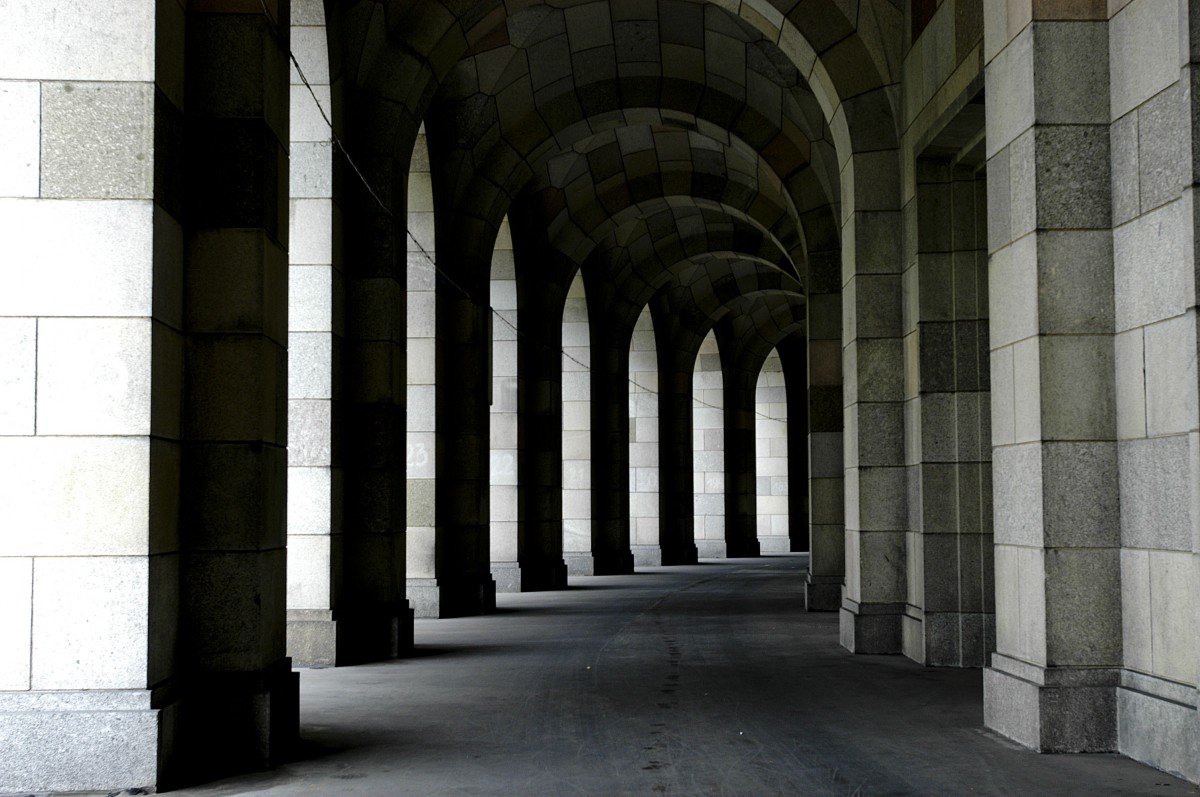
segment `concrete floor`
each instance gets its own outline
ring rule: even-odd
[[[864,797],[887,795],[1196,795],[1194,786],[1115,755],[1039,756],[982,730],[980,671],[926,669],[900,657],[852,656],[837,646],[837,616],[803,612],[803,555],[792,555],[639,571],[635,576],[577,578],[568,592],[502,595],[497,616],[417,622],[417,655],[400,661],[356,667],[301,672],[303,749],[300,760],[277,769],[174,792],[180,795],[743,795],[830,795]]]

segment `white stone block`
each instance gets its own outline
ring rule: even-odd
[[[314,26],[293,26],[291,30],[290,45],[291,51],[310,83],[328,85],[330,81],[330,73],[328,53],[328,36],[324,27]],[[291,65],[291,81],[293,85],[302,83],[294,65]]]
[[[410,430],[407,435],[406,446],[406,474],[409,479],[432,479],[435,475],[435,435],[431,432],[414,432]]]
[[[1176,6],[1165,0],[1133,0],[1114,16],[1109,24],[1110,60],[1110,98],[1112,118],[1116,119],[1179,79],[1180,71],[1178,16]]]
[[[579,489],[564,489],[562,496],[562,510],[564,519],[587,520],[590,524],[591,510],[591,490]]]
[[[305,535],[329,534],[332,527],[331,515],[332,507],[332,475],[330,467],[300,467],[290,466],[287,471],[287,527],[289,535]],[[289,579],[290,575],[290,556],[289,552]]]
[[[289,333],[298,332],[332,332],[333,268],[327,265],[294,265],[289,267],[289,289],[288,319]]]
[[[514,485],[518,484],[517,473],[517,451],[513,449],[495,449],[490,452],[489,463],[490,485]]]
[[[334,147],[326,142],[307,142],[293,141],[290,146],[289,161],[289,188],[291,197],[297,199],[327,199],[333,196],[333,165]]]
[[[1041,455],[1041,446],[1037,443],[999,447],[993,451],[993,482],[994,532],[996,544],[1037,545],[1042,544],[1043,501]]]
[[[408,432],[436,432],[436,389],[432,386],[422,386],[410,385],[407,389],[407,406]]]
[[[1194,303],[1195,294],[1191,246],[1191,225],[1188,202],[1178,201],[1170,202],[1115,229],[1113,235],[1115,306],[1116,330],[1119,332],[1181,314]]]
[[[5,533],[0,534],[0,556],[63,555],[118,555],[141,554],[148,551],[150,446],[149,438],[52,438],[13,437],[0,439],[0,506],[4,507]]]
[[[407,343],[407,381],[410,388],[417,385],[433,385],[435,380],[436,364],[435,354],[436,346],[434,339],[410,338]]]
[[[0,127],[0,197],[37,197],[39,193],[41,95],[39,82],[0,81],[0,119],[6,120]]]
[[[97,5],[86,0],[65,0],[53,4],[31,3],[5,4],[4,42],[0,49],[0,74],[10,78],[104,81],[154,81],[154,66],[155,2],[151,0],[135,0]]]
[[[292,609],[330,609],[330,550],[331,538],[327,535],[289,535],[287,555],[287,608]]]
[[[517,489],[515,485],[492,485],[489,492],[490,498],[489,509],[492,521],[509,521],[516,522],[518,518],[518,500]]]
[[[585,460],[591,457],[591,435],[589,431],[579,431],[575,432],[563,432],[562,454],[563,460]]]
[[[649,493],[657,493],[659,489],[659,471],[658,467],[639,467],[630,471],[634,478],[630,478],[636,492]]]
[[[1019,443],[1039,440],[1042,436],[1041,365],[1038,339],[1034,338],[1021,341],[1013,347],[1013,377],[1012,381],[1013,399],[1013,432],[1015,441]]]
[[[433,302],[427,301],[424,294],[410,294],[408,296],[406,317],[407,331],[411,346],[412,338],[434,338],[436,334],[436,308]]]
[[[1126,548],[1121,551],[1122,626],[1124,665],[1128,668],[1148,673],[1153,670],[1152,624],[1150,590],[1149,551]]]
[[[1143,328],[1136,328],[1129,331],[1117,334],[1114,338],[1115,393],[1117,434],[1119,439],[1139,438],[1146,436],[1146,378],[1144,356]],[[993,392],[993,412],[995,408],[995,393]]]
[[[151,345],[152,325],[149,319],[116,319],[52,318],[39,321],[37,345],[37,430],[40,435],[149,435],[151,415]]]
[[[293,399],[288,401],[288,466],[327,466],[331,464],[332,448],[332,401],[324,399]]]
[[[1031,27],[1021,32],[988,64],[985,73],[985,91],[990,100],[986,123],[986,141],[988,158],[1007,146],[1013,139],[1032,125],[1034,121],[1033,31]]]
[[[332,262],[332,241],[333,205],[329,199],[291,199],[289,206],[289,265],[328,264]]]
[[[329,399],[332,395],[332,336],[327,332],[293,332],[288,334],[288,396],[294,399]]]
[[[1190,313],[1145,327],[1145,404],[1147,433],[1152,436],[1184,432],[1196,429],[1198,416],[1197,386],[1197,333],[1194,314]]]
[[[1038,300],[1037,271],[1038,267],[1035,236],[1025,236],[1012,244],[995,252],[989,260],[989,281],[988,294],[991,308],[990,319],[990,344],[994,349],[1038,334]]]
[[[436,577],[435,552],[435,529],[431,527],[418,527],[408,526],[406,537],[406,561],[408,578]]]
[[[591,462],[587,460],[564,460],[562,467],[562,488],[572,490],[578,489],[585,490],[590,489],[591,483]]]
[[[635,518],[658,517],[659,513],[659,498],[657,493],[632,493],[630,496],[630,511],[631,517]]]
[[[36,690],[121,689],[145,689],[147,678],[149,587],[149,559],[145,557],[56,557],[39,559],[33,571],[33,639],[31,669],[31,687]]]
[[[517,309],[517,285],[515,280],[506,279],[502,280],[493,279],[490,283],[490,300],[493,307],[499,310],[512,310]],[[572,327],[577,325],[568,325]]]
[[[36,360],[36,320],[31,318],[0,318],[0,435],[33,435],[35,430]]]
[[[490,431],[489,435],[490,447],[494,450],[516,450],[518,442],[518,426],[516,413],[508,411],[497,411],[494,404],[490,419]]]
[[[29,558],[0,558],[0,638],[5,641],[0,647],[0,690],[26,690],[30,688],[30,658],[32,603],[32,572],[33,560]]]
[[[153,211],[150,201],[132,200],[91,201],[0,199],[0,261],[5,267],[0,270],[0,316],[149,316],[152,311]]]
[[[590,429],[590,421],[591,407],[588,402],[576,401],[567,401],[562,404],[562,423],[564,432],[569,431],[585,431]]]
[[[1194,555],[1190,552],[1149,551],[1149,558],[1152,630],[1153,640],[1154,673],[1166,678],[1191,685],[1197,682],[1196,605],[1194,575]]]

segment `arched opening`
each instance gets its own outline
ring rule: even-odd
[[[591,408],[590,335],[587,304],[582,274],[577,272],[568,290],[564,305],[562,327],[562,383],[561,387],[563,558],[567,565],[569,574],[589,575],[594,572],[592,551]]]
[[[700,345],[694,367],[692,383],[693,464],[694,484],[694,529],[696,549],[699,557],[726,557],[725,512],[724,402],[721,359],[715,334],[710,331]]]
[[[763,363],[755,388],[756,500],[757,534],[761,553],[779,553],[791,551],[789,484],[789,439],[788,435],[787,394],[782,363],[777,350],[773,349]]]
[[[629,470],[631,529],[631,548],[637,566],[662,565],[659,531],[659,452],[658,358],[651,312],[648,305],[640,313],[631,337],[629,360]]]

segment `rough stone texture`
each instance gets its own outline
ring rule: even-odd
[[[0,707],[0,748],[6,752],[0,759],[0,791],[79,791],[153,787],[160,781],[159,752],[159,734],[164,712],[147,707],[133,710],[112,710],[100,705],[86,711],[16,710]]]

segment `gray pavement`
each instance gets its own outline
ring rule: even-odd
[[[836,795],[842,797],[897,795],[1196,795],[1196,787],[1116,755],[1045,756],[1026,751],[982,729],[981,672],[924,668],[898,656],[853,656],[837,646],[837,616],[803,612],[804,555],[709,561],[694,566],[641,570],[634,576],[576,578],[567,592],[500,595],[498,614],[484,617],[416,622],[416,655],[393,663],[301,672],[302,751],[296,761],[273,770],[174,792],[179,795],[749,795]]]

